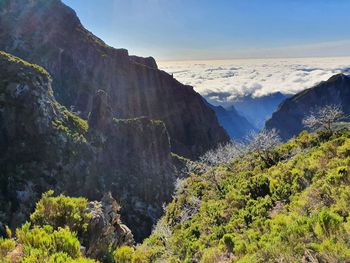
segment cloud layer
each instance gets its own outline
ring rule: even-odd
[[[185,84],[194,86],[195,90],[215,104],[228,105],[237,97],[245,95],[252,94],[257,97],[270,94],[278,91],[287,94],[294,94],[307,88],[309,88],[337,73],[344,72],[350,74],[350,57],[336,57],[334,58],[311,58],[289,59],[260,59],[216,61],[193,61],[171,62],[159,62],[159,67],[168,72],[174,74],[174,77]]]

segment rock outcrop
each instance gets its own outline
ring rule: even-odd
[[[219,124],[214,113],[205,104],[200,95],[195,92],[192,87],[181,84],[170,75],[163,71],[158,70],[154,58],[142,58],[128,55],[128,51],[124,49],[115,49],[108,46],[101,40],[86,30],[81,24],[74,11],[58,0],[13,0],[0,2],[0,49],[20,57],[32,63],[38,64],[46,68],[53,78],[52,86],[55,96],[60,103],[80,114],[85,119],[92,108],[93,98],[97,90],[104,90],[110,97],[112,102],[111,107],[113,116],[117,118],[134,118],[145,116],[151,119],[158,119],[164,122],[170,135],[172,151],[186,157],[195,158],[219,144],[228,141],[229,137]]]
[[[91,214],[91,218],[87,230],[85,242],[87,246],[85,254],[86,256],[94,258],[101,258],[110,249],[115,249],[122,246],[134,246],[134,240],[130,229],[126,225],[122,224],[120,216],[120,206],[109,192],[102,197],[101,202],[94,201],[89,203],[87,212]]]
[[[314,87],[303,91],[286,100],[280,105],[278,109],[266,123],[266,128],[271,129],[275,128],[283,139],[286,140],[300,133],[304,128],[302,122],[303,118],[318,108],[328,105],[340,105],[345,114],[349,116],[350,112],[350,77],[343,74],[339,74],[330,78],[329,80],[322,82]]]
[[[123,221],[131,228],[137,241],[148,235],[153,225],[162,213],[162,205],[171,199],[175,177],[175,169],[172,163],[169,137],[164,123],[146,118],[123,120],[114,119],[109,113],[110,108],[107,95],[103,92],[96,92],[89,123],[69,111],[55,100],[51,87],[51,77],[43,68],[26,62],[16,57],[0,52],[0,218],[0,222],[14,227],[26,220],[34,205],[42,193],[50,189],[73,196],[84,196],[92,200],[100,200],[109,190],[121,205]]]

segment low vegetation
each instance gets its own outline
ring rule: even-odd
[[[2,51],[0,51],[0,56],[7,60],[7,61],[18,64],[23,66],[32,68],[33,69],[42,75],[46,77],[49,77],[49,73],[42,67],[35,64],[32,64],[23,60],[22,59]]]
[[[345,130],[330,134],[326,132],[311,134],[304,132],[287,143],[269,148],[268,155],[273,157],[274,162],[252,147],[243,155],[238,155],[226,163],[216,164],[205,169],[192,169],[191,175],[182,182],[171,203],[166,207],[164,216],[154,230],[152,235],[136,248],[129,262],[308,262],[346,262],[350,257],[350,219],[349,215],[350,193],[350,132]],[[222,154],[222,148],[218,153]],[[214,151],[211,155],[216,156]]]
[[[347,262],[350,256],[350,130],[331,131],[321,129],[316,133],[303,132],[297,137],[284,144],[280,143],[278,135],[275,131],[266,131],[251,136],[249,142],[241,144],[233,143],[225,145],[204,155],[199,162],[187,162],[186,177],[177,181],[173,201],[165,207],[165,214],[154,228],[150,237],[134,248],[123,246],[111,252],[110,261],[119,263],[168,262],[307,262]],[[61,195],[55,197],[51,190],[42,196],[28,222],[14,232],[6,228],[6,237],[0,238],[0,262],[98,262],[85,257],[79,241],[84,234],[90,217],[86,212],[88,201],[83,198],[72,198]]]
[[[87,223],[90,216],[86,211],[87,205],[87,200],[83,198],[72,198],[61,195],[57,196],[53,196],[53,192],[49,191],[43,195],[41,200],[37,203],[35,211],[30,217],[29,221],[16,230],[14,237],[8,227],[6,232],[7,238],[0,238],[0,261],[5,263],[10,262],[36,263],[40,262],[51,263],[62,263],[66,262],[73,263],[92,263],[97,261],[85,258],[81,251],[81,245],[78,238],[86,231]]]

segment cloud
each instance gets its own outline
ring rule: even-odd
[[[332,58],[314,58],[284,59],[256,59],[217,61],[206,61],[162,62],[158,63],[160,68],[175,75],[173,76],[185,84],[194,86],[195,90],[212,102],[223,105],[229,105],[236,98],[245,95],[251,94],[255,96],[261,96],[277,92],[281,92],[287,94],[294,94],[303,90],[309,88],[322,81],[326,80],[333,75],[341,72],[350,73],[350,57],[336,57]]]

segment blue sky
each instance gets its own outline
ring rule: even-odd
[[[110,45],[117,47],[127,48],[130,54],[146,56],[153,56],[159,60],[221,59],[240,58],[331,56],[345,56],[350,55],[350,0],[62,0],[76,11],[84,26]]]

